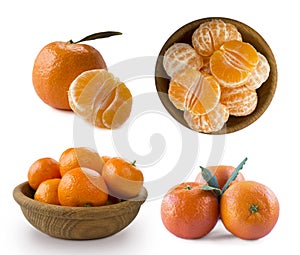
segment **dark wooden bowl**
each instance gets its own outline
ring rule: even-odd
[[[270,47],[260,34],[259,34],[253,29],[247,25],[235,20],[226,18],[216,17],[210,17],[196,20],[183,26],[173,33],[165,43],[162,48],[157,59],[155,70],[155,78],[156,88],[161,101],[169,113],[180,123],[188,128],[189,127],[183,117],[183,111],[177,109],[171,102],[168,97],[168,91],[170,79],[166,73],[163,66],[163,55],[168,48],[175,43],[180,42],[187,43],[192,45],[191,40],[193,32],[203,23],[215,19],[221,19],[225,22],[235,25],[241,34],[244,41],[253,45],[257,51],[263,54],[267,59],[270,65],[270,74],[268,80],[257,90],[258,98],[258,105],[253,113],[244,117],[238,117],[230,116],[229,119],[221,130],[212,134],[225,134],[234,132],[243,129],[257,120],[266,110],[271,102],[276,90],[277,82],[277,67],[275,58]]]
[[[115,204],[96,207],[70,207],[53,205],[40,202],[33,199],[34,191],[28,184],[28,181],[16,186],[13,192],[13,196],[15,200],[20,206],[25,217],[34,227],[42,232],[51,236],[64,239],[81,240],[96,239],[106,237],[114,234],[122,230],[132,222],[138,213],[141,205],[143,204],[147,197],[147,192],[145,188],[143,188],[139,195],[132,199]]]

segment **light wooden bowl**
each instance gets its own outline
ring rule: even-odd
[[[16,186],[13,192],[13,196],[15,200],[20,206],[25,218],[37,229],[44,233],[54,237],[65,239],[79,240],[98,239],[112,235],[120,231],[130,224],[138,214],[141,205],[143,204],[147,197],[147,192],[145,188],[143,188],[139,195],[132,199],[115,204],[96,207],[70,207],[53,205],[40,202],[33,200],[34,190],[30,188],[28,181]]]
[[[180,123],[188,128],[189,127],[183,117],[183,111],[177,109],[171,102],[168,97],[168,89],[170,80],[163,67],[163,57],[166,50],[175,43],[180,42],[191,44],[192,33],[203,23],[215,19],[221,19],[225,22],[235,25],[241,34],[244,41],[253,45],[257,51],[263,54],[267,58],[270,65],[270,74],[268,80],[257,90],[258,98],[258,105],[253,113],[244,117],[238,117],[230,116],[229,119],[221,130],[212,134],[225,134],[234,132],[243,129],[257,120],[266,110],[271,102],[276,90],[277,82],[277,67],[275,59],[271,49],[265,40],[253,29],[247,25],[235,20],[221,17],[212,17],[196,20],[187,24],[180,28],[170,36],[170,38],[166,41],[161,50],[157,59],[155,70],[155,78],[156,88],[161,101],[169,113]]]

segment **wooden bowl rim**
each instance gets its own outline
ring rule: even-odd
[[[159,85],[162,79],[169,79],[168,75],[165,72],[162,63],[163,56],[166,50],[175,42],[179,42],[182,37],[189,32],[194,31],[201,23],[215,19],[220,19],[224,21],[244,28],[257,36],[257,42],[260,41],[265,48],[261,53],[265,55],[267,51],[269,56],[268,60],[270,64],[271,69],[269,77],[265,84],[270,79],[271,81],[270,90],[266,99],[263,103],[259,103],[260,109],[256,108],[254,112],[247,116],[240,117],[230,116],[229,119],[233,122],[227,122],[219,132],[208,133],[208,135],[219,135],[232,133],[245,128],[260,118],[263,113],[267,110],[274,96],[276,90],[278,78],[278,74],[276,60],[270,47],[263,37],[255,30],[253,28],[242,22],[237,20],[225,17],[205,17],[190,22],[182,26],[170,35],[162,47],[157,58],[155,69],[155,83],[159,98],[166,109],[170,114],[174,118],[181,124],[187,128],[192,129],[187,124],[183,118],[183,112],[179,110],[169,102],[168,95],[166,92],[162,91]],[[264,84],[257,91],[261,91]],[[243,38],[246,34],[241,33]],[[182,30],[186,30],[181,35]],[[234,122],[234,126],[230,124]],[[206,134],[206,133],[199,132],[199,133]]]
[[[127,212],[126,208],[133,208],[138,211],[140,207],[146,200],[148,195],[147,191],[144,186],[140,193],[135,197],[125,201],[110,205],[97,206],[93,207],[76,207],[56,205],[48,204],[34,200],[23,193],[26,191],[31,189],[27,181],[20,184],[15,187],[13,191],[13,196],[15,201],[19,204],[22,209],[25,208],[45,216],[70,219],[101,219],[114,217],[119,216]],[[124,211],[119,209],[124,208]]]

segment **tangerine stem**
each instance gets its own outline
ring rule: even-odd
[[[257,213],[259,209],[259,206],[257,205],[252,204],[249,209],[249,211],[252,213],[250,214]]]
[[[191,186],[189,185],[188,185],[184,188],[187,190],[191,190]]]
[[[133,166],[136,166],[136,161],[135,159],[132,163]]]

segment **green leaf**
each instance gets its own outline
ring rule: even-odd
[[[227,190],[231,182],[235,180],[240,170],[242,169],[248,158],[246,157],[235,169],[228,180],[227,181],[224,186],[221,193],[222,194]]]
[[[204,185],[202,186],[201,187],[202,190],[213,191],[219,196],[221,193],[222,192],[220,188],[211,187],[211,186]]]
[[[82,39],[76,42],[74,42],[71,40],[70,39],[69,43],[76,43],[74,44],[79,43],[85,41],[93,40],[98,39],[105,38],[117,35],[122,35],[122,33],[121,32],[109,31],[105,31],[107,32],[103,32],[95,33],[85,37]]]
[[[208,169],[201,166],[200,165],[201,171],[202,177],[203,177],[205,181],[209,184],[209,186],[219,189],[220,189],[217,179],[213,173]]]

